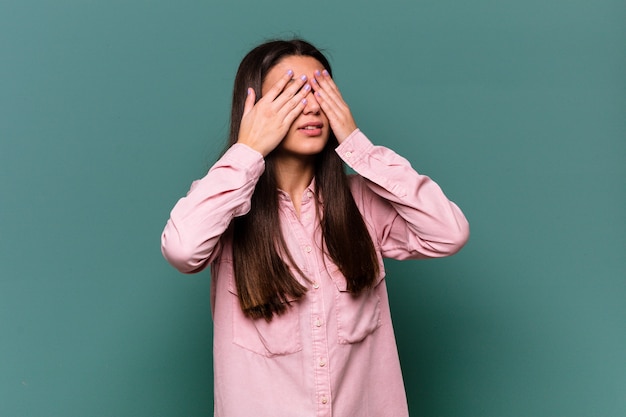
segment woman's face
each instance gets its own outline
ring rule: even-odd
[[[311,156],[320,153],[326,144],[330,131],[328,119],[321,109],[313,92],[310,92],[306,97],[307,103],[303,111],[294,121],[285,137],[276,149],[276,151],[294,156]],[[293,72],[295,77],[306,75],[308,81],[313,79],[316,70],[322,71],[324,68],[321,63],[314,58],[307,56],[287,56],[278,62],[267,74],[262,86],[263,96],[290,68]]]

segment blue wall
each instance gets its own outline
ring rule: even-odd
[[[412,161],[415,168],[433,177],[465,211],[472,225],[472,239],[463,251],[450,259],[388,263],[391,302],[412,416],[437,417],[609,417],[626,415],[626,54],[626,5],[622,0],[432,1],[339,2],[324,0],[311,3],[242,1],[238,2],[118,0],[0,1],[0,417],[212,416],[211,327],[208,272],[192,277],[177,274],[160,256],[159,237],[170,210],[192,180],[202,176],[220,151],[227,131],[231,84],[239,61],[246,51],[266,37],[300,35],[328,50],[337,80],[362,130],[375,142],[388,145]]]

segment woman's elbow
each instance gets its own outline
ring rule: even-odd
[[[206,259],[202,259],[198,256],[197,251],[193,248],[186,247],[179,242],[176,244],[172,244],[164,234],[161,240],[161,251],[165,259],[175,268],[181,273],[190,274],[203,270],[206,265]]]
[[[458,222],[455,228],[450,231],[449,240],[447,246],[447,256],[455,254],[461,250],[465,245],[469,239],[470,235],[470,231],[469,224],[464,218],[463,221]]]
[[[441,227],[436,234],[426,239],[422,240],[422,253],[427,257],[437,258],[450,256],[455,254],[461,250],[469,239],[469,225],[464,219],[463,221],[450,224]]]

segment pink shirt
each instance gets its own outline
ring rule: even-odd
[[[409,416],[390,312],[382,258],[411,259],[451,255],[463,246],[469,235],[468,223],[459,208],[447,199],[436,183],[414,171],[406,160],[387,148],[373,145],[357,128],[335,151],[358,175],[351,176],[351,190],[372,237],[379,258],[381,274],[375,288],[355,298],[346,291],[346,280],[320,248],[319,220],[316,214],[313,184],[303,193],[299,218],[288,195],[281,192],[280,203],[281,228],[294,261],[310,280],[306,295],[292,304],[287,313],[273,318],[271,322],[247,319],[239,307],[234,280],[229,225],[233,217],[246,214],[250,208],[250,199],[258,179],[264,170],[264,158],[246,145],[233,145],[202,180],[195,181],[187,196],[178,201],[162,234],[162,251],[167,260],[182,272],[195,273],[210,265],[212,278],[211,296],[214,327],[214,377],[215,417],[398,417]]]

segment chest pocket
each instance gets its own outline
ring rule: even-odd
[[[229,277],[228,289],[232,304],[233,330],[233,343],[243,348],[263,356],[270,357],[287,355],[301,351],[302,347],[299,318],[300,302],[292,298],[286,312],[280,315],[275,315],[269,323],[264,319],[251,319],[245,316],[240,306],[233,276]]]
[[[381,326],[381,313],[380,306],[381,300],[379,291],[381,283],[384,278],[384,271],[381,263],[381,272],[374,287],[356,296],[347,291],[347,281],[339,269],[334,265],[330,265],[328,271],[336,287],[337,291],[335,295],[336,301],[336,308],[338,341],[341,344],[351,344],[361,342]]]

